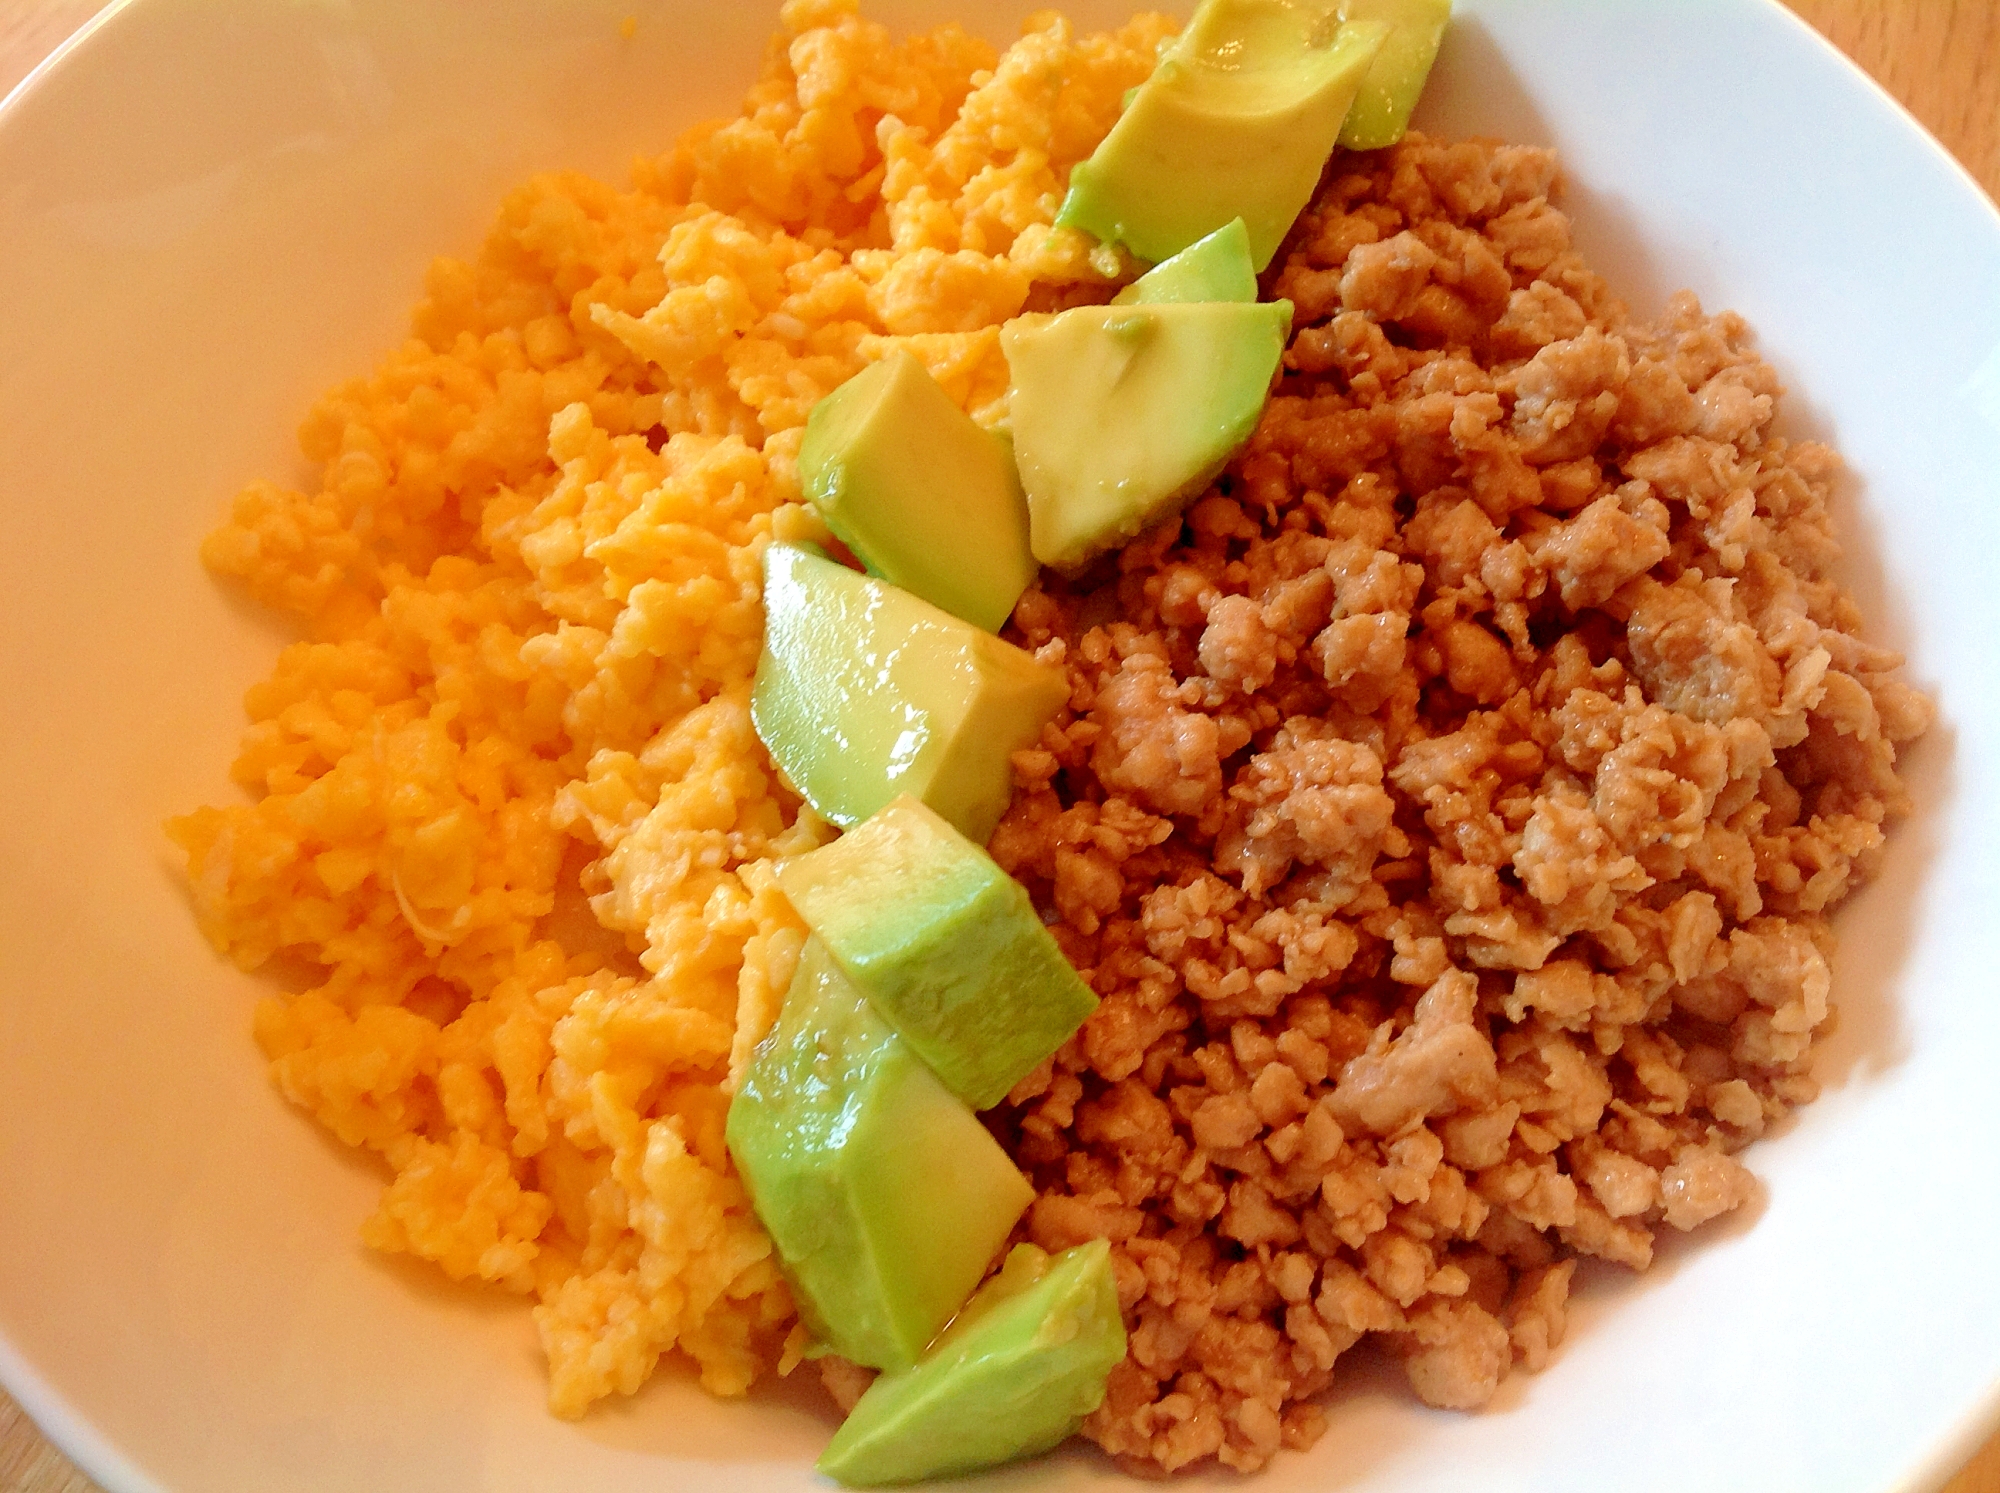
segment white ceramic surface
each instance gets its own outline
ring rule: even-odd
[[[275,1097],[246,1031],[255,988],[198,940],[159,821],[222,793],[244,687],[264,671],[281,634],[208,581],[194,549],[232,490],[248,477],[301,475],[289,433],[314,394],[394,344],[431,253],[472,249],[504,190],[536,168],[571,164],[606,174],[733,101],[751,77],[768,7],[683,0],[137,0],[117,10],[0,113],[0,1377],[78,1461],[115,1493],[280,1490],[772,1490],[802,1488],[829,1421],[807,1393],[719,1406],[675,1374],[573,1426],[543,1414],[540,1360],[525,1311],[358,1245],[378,1179]],[[1760,1218],[1673,1248],[1643,1281],[1589,1273],[1561,1356],[1475,1417],[1422,1411],[1390,1380],[1362,1372],[1334,1395],[1329,1438],[1249,1485],[1226,1473],[1188,1486],[1339,1490],[1916,1491],[1939,1483],[2000,1410],[2000,1104],[2000,1002],[1989,943],[2000,873],[2000,728],[1988,652],[2000,625],[2000,215],[1890,101],[1768,0],[1465,0],[1423,112],[1430,126],[1560,145],[1585,246],[1642,309],[1681,284],[1749,316],[1791,387],[1788,422],[1841,448],[1851,576],[1875,627],[1941,700],[1940,726],[1909,760],[1920,812],[1899,830],[1878,883],[1844,911],[1827,1096],[1748,1158],[1769,1186]],[[1002,39],[1022,3],[886,0],[870,9],[895,24],[955,13]],[[1128,1486],[1087,1454],[992,1477],[995,1490]],[[1114,20],[1123,0],[1078,0],[1081,19]]]

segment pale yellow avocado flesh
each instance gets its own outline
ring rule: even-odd
[[[839,565],[813,547],[774,542],[764,557],[765,638],[752,695],[752,719],[758,734],[789,781],[824,818],[845,827],[860,823],[902,792],[918,797],[967,837],[984,845],[1012,796],[1011,754],[1037,740],[1043,726],[1069,697],[1067,673],[897,587]]]
[[[988,1280],[914,1367],[878,1377],[854,1408],[817,1463],[818,1470],[851,1487],[886,1486],[960,1474],[1040,1452],[1059,1443],[1102,1403],[1111,1369],[1124,1358],[1127,1344],[1108,1244],[1097,1238],[1052,1258],[1032,1244],[1016,1244],[1000,1271]]]
[[[953,1092],[977,1110],[997,1104],[1030,1070],[1058,1049],[1097,1008],[1097,997],[1065,958],[1021,884],[919,801],[903,796],[830,844],[783,861],[778,880],[792,905],[854,983]]]
[[[1284,300],[1264,303],[1208,303],[1083,307],[1047,318],[1018,318],[1001,333],[1014,382],[1012,414],[1017,460],[1028,497],[1032,551],[1045,564],[1072,570],[1166,518],[1207,486],[1256,427],[1289,333],[1292,304]]]
[[[857,374],[814,405],[797,460],[801,487],[832,530],[871,572],[988,631],[999,631],[1036,572],[1029,550],[1025,504],[1006,445],[967,416],[914,356],[901,348]]]
[[[1257,274],[1251,263],[1248,232],[1239,216],[1142,275],[1115,296],[1112,305],[1217,302],[1254,302],[1258,297]]]
[[[803,1316],[816,1340],[857,1363],[890,1369],[910,1366],[973,1292],[1034,1192],[984,1126],[889,1025],[815,938],[802,951],[777,1024],[741,1077],[726,1119],[726,1140],[759,1217],[771,1236]]]
[[[1442,43],[1451,12],[1451,0],[1341,0],[1340,13],[1342,21],[1374,21],[1389,24],[1390,31],[1363,80],[1340,133],[1339,145],[1354,150],[1383,149],[1401,140]]]
[[[1380,21],[1339,22],[1334,0],[1204,0],[1180,38],[1172,45],[1093,155],[1072,169],[1069,192],[1055,221],[1123,244],[1142,259],[1163,261],[1240,215],[1246,221],[1254,268],[1264,269],[1312,194],[1363,77],[1391,29]]]

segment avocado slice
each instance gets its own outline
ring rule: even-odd
[[[1390,31],[1367,72],[1342,127],[1338,144],[1353,150],[1381,149],[1400,141],[1439,50],[1451,14],[1451,0],[1342,0],[1339,13],[1343,22],[1376,21],[1390,25]]]
[[[813,407],[797,461],[801,485],[832,531],[877,575],[988,631],[998,632],[1038,569],[1028,546],[1026,509],[1011,455],[1001,440],[974,423],[908,350],[899,349],[850,378]]]
[[[998,1103],[1019,1080],[1065,1041],[1097,1006],[1097,997],[1063,956],[1022,887],[981,849],[921,802],[904,795],[834,842],[780,863],[777,880],[797,911],[845,972],[954,1093],[978,1110]]]
[[[1113,305],[1212,302],[1255,302],[1258,294],[1256,271],[1251,262],[1248,232],[1240,216],[1147,271],[1113,298]]]
[[[1289,334],[1292,306],[1281,300],[1267,303],[1160,304],[1079,308],[1050,317],[1019,317],[1002,330],[1002,342],[1013,378],[1012,419],[1017,460],[1027,494],[1032,552],[1043,563],[1071,570],[1165,518],[1207,487],[1256,427]]]
[[[1333,0],[1202,0],[1184,33],[1171,45],[1092,156],[1075,166],[1056,223],[1122,243],[1143,259],[1161,262],[1239,215],[1245,219],[1255,270],[1265,269],[1299,212],[1309,201],[1353,99],[1390,28],[1377,20],[1340,23]]]
[[[1094,1240],[1052,1258],[1032,1244],[1020,1244],[914,1367],[881,1376],[864,1393],[817,1463],[818,1470],[849,1486],[880,1486],[964,1473],[1046,1450],[1068,1437],[1103,1400],[1109,1371],[1125,1356],[1126,1340],[1106,1241]]]
[[[841,566],[813,546],[772,543],[764,555],[765,637],[752,694],[752,722],[779,768],[819,814],[842,827],[859,823],[900,793],[911,792],[980,844],[989,837],[1012,797],[1011,754],[1033,743],[1068,695],[1067,673],[901,589]]]
[[[726,1119],[726,1141],[758,1215],[772,1239],[809,1331],[832,1350],[858,1363],[883,1368],[909,1367],[975,1289],[1033,1195],[1032,1189],[982,1124],[893,1030],[816,939],[808,939],[776,1025],[743,1074]]]

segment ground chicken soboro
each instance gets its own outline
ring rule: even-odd
[[[1810,1049],[1830,1025],[1827,913],[1867,870],[1904,798],[1895,757],[1931,718],[1927,701],[1891,675],[1900,659],[1859,639],[1857,609],[1829,575],[1828,450],[1770,433],[1778,384],[1739,320],[1676,297],[1659,323],[1635,323],[1572,249],[1549,151],[1412,138],[1390,153],[1339,158],[1266,283],[1298,308],[1282,382],[1251,444],[1188,513],[1069,584],[1046,576],[1014,614],[1020,641],[1068,660],[1071,707],[1016,764],[1018,795],[991,848],[1054,914],[1057,938],[1104,999],[1081,1033],[1011,1095],[1002,1128],[1039,1186],[1027,1230],[1045,1248],[1110,1238],[1132,1343],[1086,1433],[1134,1470],[1178,1469],[1212,1456],[1243,1470],[1315,1438],[1338,1355],[1370,1334],[1401,1356],[1415,1391],[1433,1406],[1478,1407],[1516,1362],[1539,1368],[1563,1335],[1566,1293],[1580,1255],[1644,1269],[1658,1228],[1689,1229],[1746,1201],[1755,1185],[1733,1153],[1814,1091]]]

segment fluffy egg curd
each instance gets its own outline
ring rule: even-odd
[[[775,1017],[805,934],[774,880],[773,861],[824,842],[832,831],[779,782],[753,732],[747,703],[761,640],[761,553],[772,540],[827,537],[800,497],[793,461],[812,405],[868,363],[907,348],[977,420],[998,418],[1009,380],[998,329],[1010,317],[1131,276],[1134,264],[1083,233],[1051,226],[1071,164],[1090,154],[1174,27],[1156,14],[1090,37],[1044,11],[1003,54],[953,26],[898,42],[846,0],[791,0],[739,116],[698,126],[619,189],[572,173],[540,176],[511,194],[477,257],[433,263],[406,343],[311,410],[299,439],[322,476],[315,491],[252,483],[202,549],[209,568],[295,620],[301,636],[246,698],[251,723],[232,771],[249,800],[173,820],[205,934],[243,968],[311,971],[258,1003],[253,1027],[280,1091],[345,1142],[377,1153],[389,1177],[363,1240],[531,1298],[559,1416],[640,1387],[665,1353],[685,1353],[710,1391],[738,1395],[767,1370],[789,1371],[806,1346],[785,1283],[723,1148],[733,1082]]]

